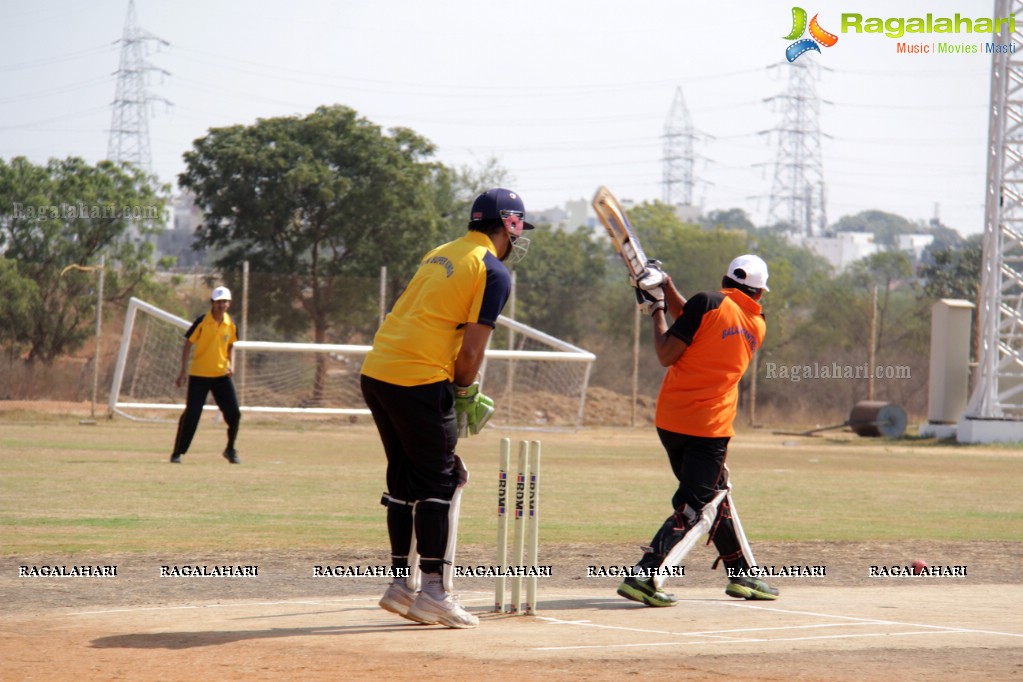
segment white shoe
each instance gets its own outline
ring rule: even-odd
[[[440,624],[450,628],[472,628],[478,626],[479,622],[478,617],[467,612],[460,604],[456,595],[447,594],[443,600],[437,600],[421,591],[406,614],[407,618],[425,624]]]
[[[378,604],[383,609],[403,617],[409,618],[408,612],[413,603],[416,599],[418,593],[408,588],[403,579],[390,584]]]

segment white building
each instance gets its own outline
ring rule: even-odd
[[[839,272],[845,269],[849,264],[878,252],[873,233],[865,232],[839,232],[833,237],[810,237],[799,235],[790,237],[790,241],[795,245],[807,248],[825,259]]]
[[[899,250],[908,253],[914,261],[919,261],[922,257],[924,250],[934,242],[934,235],[930,234],[902,234],[898,236],[897,246]]]
[[[172,198],[172,213],[173,227],[158,235],[156,246],[158,254],[165,256],[173,256],[176,260],[176,266],[180,268],[187,268],[202,264],[205,259],[205,252],[197,252],[192,249],[196,229],[201,225],[203,218],[201,211],[195,204],[193,195],[188,192],[184,192]]]

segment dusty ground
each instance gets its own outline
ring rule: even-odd
[[[66,557],[62,564],[118,565],[118,578],[18,578],[18,566],[52,562],[40,557],[13,557],[0,560],[0,600],[5,614],[0,629],[2,679],[387,679],[414,679],[436,671],[451,679],[506,678],[545,675],[554,679],[609,679],[634,674],[657,679],[682,676],[692,680],[892,680],[919,676],[929,680],[1023,680],[1023,628],[1013,605],[1023,596],[1022,547],[1015,543],[868,544],[864,543],[761,543],[756,547],[761,564],[826,566],[826,577],[774,579],[783,596],[778,602],[738,602],[723,595],[724,577],[709,569],[710,551],[702,548],[690,555],[685,578],[670,583],[683,603],[672,609],[648,609],[615,596],[616,578],[586,578],[586,567],[632,563],[636,549],[621,545],[545,547],[541,563],[552,566],[552,577],[539,579],[539,615],[520,617],[492,614],[493,578],[462,578],[457,582],[465,604],[484,619],[477,631],[458,631],[414,625],[376,608],[384,578],[315,578],[316,565],[380,565],[380,552],[250,552],[192,557],[189,564],[259,564],[258,578],[159,578],[160,565],[182,563],[182,558],[138,555]],[[870,564],[904,565],[919,555],[941,564],[967,566],[966,578],[869,578]],[[459,551],[460,565],[489,565],[493,560],[479,547]]]

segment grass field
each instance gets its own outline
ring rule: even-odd
[[[4,555],[329,548],[380,546],[386,542],[382,505],[384,457],[372,426],[243,422],[239,446],[243,464],[231,467],[222,457],[224,426],[205,418],[190,452],[179,467],[167,463],[175,426],[102,420],[95,426],[80,426],[77,417],[9,415],[0,422],[0,522]],[[938,444],[919,440],[885,441],[840,433],[822,438],[797,438],[747,431],[733,439],[729,457],[737,503],[749,535],[759,540],[1023,540],[1023,449]],[[543,441],[541,543],[644,542],[666,514],[675,483],[653,430],[589,429],[574,433],[504,432],[493,429],[461,443],[459,450],[472,475],[462,503],[461,543],[491,545],[495,527],[497,449],[500,436]]]

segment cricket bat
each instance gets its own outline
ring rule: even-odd
[[[634,281],[639,282],[650,273],[646,265],[648,260],[636,235],[626,216],[623,208],[611,191],[604,186],[600,186],[593,197],[592,205],[598,216],[605,227],[616,251],[620,254]]]

